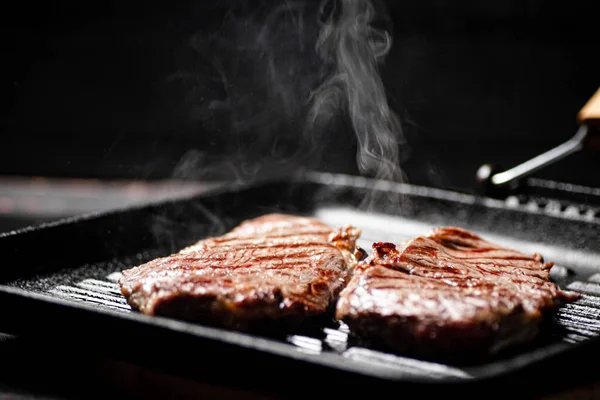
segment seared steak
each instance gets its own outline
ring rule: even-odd
[[[336,311],[336,317],[348,324],[351,330],[362,336],[384,344],[404,353],[425,358],[447,358],[492,354],[505,347],[530,340],[537,334],[544,312],[552,310],[564,302],[575,299],[576,294],[563,291],[549,280],[549,271],[553,263],[544,264],[540,254],[528,255],[488,242],[468,231],[453,227],[433,230],[430,234],[412,239],[398,248],[392,243],[373,243],[373,252],[365,262],[357,267],[348,286],[341,292]]]
[[[155,260],[125,271],[119,282],[122,292],[132,307],[146,314],[159,315],[213,324],[236,329],[271,328],[282,323],[286,325],[299,322],[306,318],[323,314],[342,288],[346,285],[350,272],[357,262],[355,242],[361,232],[350,225],[336,230],[313,218],[276,214],[270,214],[244,222],[225,235],[201,240],[175,254]]]

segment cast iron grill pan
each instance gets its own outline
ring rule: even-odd
[[[287,376],[286,368],[294,368],[295,373],[326,379],[334,378],[412,384],[471,384],[530,370],[537,371],[553,362],[580,365],[586,361],[567,359],[596,350],[600,328],[600,254],[595,244],[600,221],[590,217],[543,212],[501,201],[427,188],[371,180],[348,176],[313,173],[285,182],[270,182],[216,192],[192,198],[66,220],[36,228],[30,228],[0,236],[0,248],[4,257],[0,274],[0,330],[25,336],[43,335],[66,345],[96,346],[100,343],[115,355],[140,360],[192,377],[200,370],[198,364],[190,368],[189,359],[201,360],[216,376],[222,367],[230,374],[239,369],[236,379],[249,379],[251,369],[258,375]],[[530,253],[538,251],[555,264],[551,272],[552,279],[562,287],[582,293],[582,299],[563,307],[546,323],[537,341],[487,359],[453,364],[404,357],[353,338],[346,326],[331,319],[299,331],[257,336],[132,312],[116,284],[121,271],[154,258],[170,254],[203,237],[222,234],[244,220],[270,212],[284,212],[315,216],[334,226],[350,223],[363,229],[360,246],[369,250],[373,241],[401,241],[427,232],[435,226],[454,225],[473,230],[488,239]]]

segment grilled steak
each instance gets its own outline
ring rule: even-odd
[[[146,314],[159,315],[212,324],[240,330],[270,329],[276,326],[289,327],[307,318],[323,314],[345,284],[351,270],[357,263],[355,242],[361,231],[350,226],[334,229],[315,219],[281,214],[270,214],[244,222],[225,235],[201,240],[175,254],[154,260],[123,272],[119,282],[122,292],[132,307]]]
[[[541,256],[537,254],[530,256],[489,242],[468,231],[453,227],[434,229],[430,234],[407,241],[399,249],[392,243],[373,243],[373,252],[365,262],[357,267],[348,286],[341,292],[335,315],[359,335],[384,344],[404,353],[425,358],[447,358],[462,359],[492,354],[505,347],[530,340],[537,335],[544,312],[552,310],[564,302],[575,299],[577,294],[562,291],[549,280],[549,271],[553,263],[544,264]]]

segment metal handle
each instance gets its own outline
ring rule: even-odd
[[[482,165],[477,172],[477,180],[483,185],[486,192],[491,193],[500,189],[511,189],[517,186],[520,179],[532,174],[540,169],[558,161],[571,154],[579,151],[583,148],[587,148],[600,150],[600,87],[578,113],[577,118],[580,127],[576,134],[568,141],[525,162],[510,169],[502,172],[498,172],[489,164]]]
[[[580,150],[584,147],[584,140],[589,132],[587,126],[581,126],[573,138],[562,144],[523,163],[504,172],[494,174],[491,178],[491,183],[496,186],[503,186],[533,173],[544,167],[553,163],[567,156]]]

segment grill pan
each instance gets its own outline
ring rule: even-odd
[[[108,352],[112,356],[190,378],[203,379],[243,387],[289,391],[292,384],[294,394],[313,393],[318,382],[338,394],[359,384],[376,383],[379,388],[418,387],[421,392],[459,390],[461,394],[493,385],[497,390],[513,391],[509,383],[529,381],[532,387],[549,389],[572,376],[583,376],[586,362],[600,355],[600,250],[597,246],[600,221],[593,213],[577,214],[525,203],[487,198],[429,188],[342,175],[308,173],[283,181],[272,181],[220,190],[185,199],[74,218],[0,235],[0,250],[4,257],[0,271],[0,331],[27,337],[41,337],[66,351],[79,348]],[[360,246],[370,250],[372,241],[400,241],[428,232],[432,227],[453,225],[472,230],[485,238],[528,253],[538,252],[555,264],[550,275],[559,286],[582,293],[582,299],[565,306],[547,320],[537,341],[487,359],[459,365],[408,358],[355,341],[344,326],[330,319],[303,331],[257,336],[132,312],[115,284],[121,271],[159,256],[168,255],[204,237],[222,234],[243,220],[270,212],[284,212],[315,216],[335,226],[351,223],[363,230]],[[559,375],[561,379],[547,379],[548,374]]]

